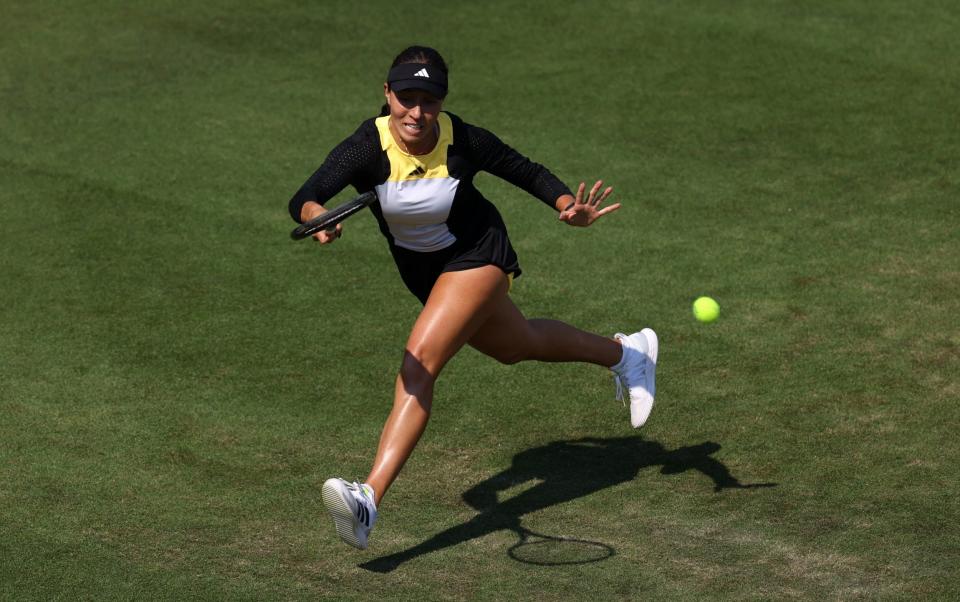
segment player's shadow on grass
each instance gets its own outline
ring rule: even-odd
[[[722,462],[710,456],[722,447],[714,441],[667,451],[660,443],[644,441],[640,436],[602,439],[592,438],[554,442],[518,453],[509,468],[476,485],[463,494],[464,501],[480,513],[469,521],[446,530],[409,549],[363,563],[359,567],[378,572],[390,572],[408,560],[502,530],[511,530],[520,535],[522,545],[529,535],[538,535],[523,528],[520,523],[523,516],[551,506],[592,494],[604,489],[633,480],[641,469],[660,465],[660,474],[678,474],[693,469],[712,479],[714,491],[735,488],[772,487],[774,483],[742,484]],[[614,548],[600,542],[547,537],[551,540],[572,542],[582,549],[589,548],[583,562],[595,562],[615,554]],[[513,497],[499,502],[498,493],[531,481],[538,483]],[[536,564],[579,564],[575,561],[532,562]],[[511,557],[522,562],[523,558],[514,554],[515,545],[509,552]]]

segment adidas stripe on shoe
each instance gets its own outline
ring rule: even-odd
[[[374,501],[374,493],[372,488],[367,484],[350,483],[340,478],[330,478],[324,484],[322,490],[322,499],[333,520],[338,536],[346,543],[359,549],[366,549],[370,532],[377,518],[377,510]]]

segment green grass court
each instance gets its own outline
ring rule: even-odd
[[[959,599],[960,247],[960,8],[954,1],[552,1],[443,4],[261,2],[247,3],[2,2],[0,40],[0,600],[182,600]],[[338,542],[318,496],[323,479],[365,477],[389,406],[402,347],[420,305],[405,291],[371,215],[348,220],[343,240],[328,248],[290,241],[286,202],[329,150],[382,104],[380,87],[393,55],[412,42],[438,47],[452,67],[447,109],[492,131],[569,183],[604,178],[625,208],[586,231],[562,226],[540,202],[487,174],[476,184],[503,212],[525,271],[511,294],[529,317],[554,317],[602,334],[652,325],[662,338],[657,405],[646,428],[633,432],[607,372],[593,366],[497,363],[468,349],[441,375],[429,430],[385,502],[368,551],[356,552]],[[704,293],[720,301],[722,316],[711,326],[694,322],[689,303]],[[516,547],[524,530],[569,540]]]

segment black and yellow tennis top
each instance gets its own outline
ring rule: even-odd
[[[388,129],[389,115],[365,120],[354,133],[334,148],[323,163],[289,202],[289,211],[294,220],[299,222],[302,205],[311,200],[323,204],[350,184],[360,193],[375,189],[380,200],[371,207],[391,248],[426,253],[448,248],[457,243],[466,244],[477,241],[492,228],[506,230],[498,211],[474,186],[473,177],[480,171],[491,173],[521,188],[555,209],[556,199],[571,191],[544,166],[531,161],[504,143],[490,131],[466,123],[453,114],[443,112],[438,116],[439,142],[428,155],[410,155],[401,150]]]

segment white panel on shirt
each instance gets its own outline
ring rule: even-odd
[[[419,252],[436,251],[450,246],[457,240],[446,225],[459,181],[450,177],[398,181],[388,181],[376,186],[382,212],[397,246]]]

